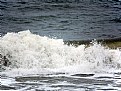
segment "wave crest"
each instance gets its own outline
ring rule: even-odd
[[[117,49],[113,49],[107,48],[96,42],[91,43],[88,47],[85,45],[80,45],[77,47],[71,45],[69,46],[65,44],[64,43],[62,39],[52,39],[45,36],[44,37],[34,34],[32,34],[29,30],[27,31],[23,31],[16,33],[7,33],[5,36],[1,37],[0,38],[0,54],[7,57],[7,58],[11,63],[10,67],[8,67],[12,69],[17,68],[23,68],[27,69],[34,68],[45,68],[56,69],[68,67],[72,67],[71,69],[75,69],[77,71],[82,71],[96,69],[102,69],[105,67],[107,67],[120,68],[121,54],[121,50]],[[64,69],[67,71],[70,69],[68,69]]]

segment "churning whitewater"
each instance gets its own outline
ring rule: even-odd
[[[8,33],[0,38],[0,54],[3,56],[7,56],[5,57],[9,60],[10,64],[8,67],[5,67],[3,68],[7,70],[5,71],[12,71],[16,72],[17,69],[17,71],[20,75],[20,68],[23,73],[26,73],[26,70],[29,70],[28,73],[31,74],[38,74],[43,71],[48,72],[54,72],[73,73],[84,73],[89,72],[91,73],[101,71],[109,72],[105,69],[112,69],[110,68],[116,69],[120,69],[121,63],[121,50],[119,49],[111,49],[107,47],[101,46],[103,45],[96,43],[98,42],[93,42],[88,46],[84,45],[80,45],[77,47],[76,47],[72,45],[65,45],[62,39],[52,39],[47,37],[43,37],[35,34],[32,34],[29,30],[27,31],[23,31],[16,33]],[[2,60],[1,58],[0,62]],[[12,73],[11,73],[12,75],[14,74]]]

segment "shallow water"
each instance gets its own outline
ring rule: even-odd
[[[41,91],[41,90],[45,91],[49,90],[50,91],[64,91],[62,90],[67,91],[86,91],[84,90],[93,91],[119,91],[121,90],[120,85],[121,85],[120,82],[120,77],[118,78],[119,75],[111,74],[106,75],[106,74],[104,75],[103,74],[99,75],[90,77],[84,77],[72,76],[62,75],[64,76],[59,75],[61,76],[56,75],[56,76],[51,75],[43,76],[40,75],[36,76],[20,77],[19,77],[15,79],[17,81],[13,81],[15,80],[11,78],[7,79],[7,82],[11,81],[11,83],[6,83],[6,80],[2,79],[2,87],[0,88],[5,89],[5,88],[8,89],[14,89],[14,90],[16,89],[21,91],[25,90],[36,91]]]

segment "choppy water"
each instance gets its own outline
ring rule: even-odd
[[[86,0],[79,3],[74,2],[72,3],[45,3],[40,0],[29,0],[31,1],[25,0],[26,1],[20,0],[0,0],[0,32],[3,34],[9,32],[16,32],[26,30],[30,30],[34,33],[44,36],[55,37],[66,40],[82,40],[93,39],[116,38],[121,36],[121,7],[120,2],[90,2],[90,0]]]
[[[88,45],[80,45],[76,46],[70,45],[66,45],[63,41],[83,40],[94,39],[106,39],[119,38],[120,40],[121,34],[121,7],[120,2],[91,2],[87,1],[78,3],[72,2],[74,3],[47,3],[36,0],[25,1],[19,0],[0,0],[0,52],[0,63],[2,59],[2,56],[6,56],[10,63],[8,67],[4,67],[1,62],[0,65],[0,74],[1,78],[0,90],[7,90],[30,91],[121,91],[121,48],[111,49],[100,44],[94,41]],[[13,33],[7,33],[11,31]],[[28,31],[23,31],[28,29]]]

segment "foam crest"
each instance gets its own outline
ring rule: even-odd
[[[112,68],[110,67],[116,68],[120,68],[121,60],[121,50],[117,49],[113,50],[105,47],[100,44],[98,44],[95,42],[91,43],[88,47],[84,45],[80,45],[77,47],[65,45],[62,39],[52,39],[47,37],[43,37],[35,34],[32,34],[29,30],[27,31],[23,31],[16,33],[7,33],[5,36],[1,37],[0,38],[0,54],[7,57],[7,59],[11,62],[10,69],[22,68],[23,69],[34,69],[32,68],[40,69],[44,68],[45,69],[55,69],[59,71],[68,72],[68,71],[71,72],[71,71],[75,72],[84,72],[88,71],[99,70],[104,68],[107,67]]]

